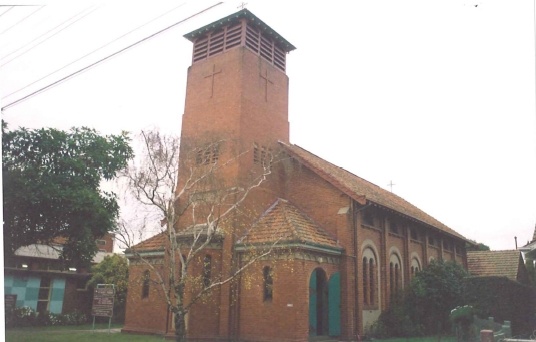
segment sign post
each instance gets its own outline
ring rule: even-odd
[[[92,306],[93,324],[93,331],[95,328],[95,316],[108,317],[109,319],[109,334],[111,327],[111,319],[113,315],[114,298],[115,292],[115,288],[114,284],[98,284],[94,291],[93,302]]]

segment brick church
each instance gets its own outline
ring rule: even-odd
[[[193,44],[192,64],[189,68],[181,137],[181,158],[187,154],[186,148],[201,147],[209,136],[223,143],[198,155],[197,162],[205,167],[226,161],[232,150],[239,154],[237,167],[226,167],[225,183],[239,185],[261,169],[267,155],[276,153],[284,159],[284,163],[274,163],[273,171],[262,185],[250,194],[240,214],[225,223],[229,227],[206,249],[205,263],[192,267],[191,273],[202,272],[205,276],[231,272],[232,262],[255,246],[273,246],[274,254],[257,261],[235,280],[213,290],[208,299],[194,305],[187,317],[187,333],[190,340],[291,341],[330,338],[342,341],[355,341],[374,323],[393,298],[407,286],[414,275],[432,260],[453,260],[467,267],[466,238],[400,197],[373,184],[289,142],[288,102],[289,80],[286,74],[286,57],[295,47],[247,9],[237,12],[185,35]],[[126,319],[123,331],[172,336],[174,329],[172,315],[157,288],[138,280],[150,270],[127,253],[131,260]],[[159,234],[138,244],[137,250],[165,269],[165,235]],[[194,221],[175,225],[178,231],[187,231]],[[179,172],[179,185],[187,176],[183,166]]]

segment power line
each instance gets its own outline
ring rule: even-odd
[[[31,16],[36,13],[40,10],[44,8],[46,6],[40,6],[39,8],[23,18],[11,26],[6,29],[2,32],[1,31],[0,35],[6,33],[8,31],[12,28],[21,23]]]
[[[9,6],[11,7],[6,10],[1,14],[0,13],[0,17],[4,15],[14,8],[16,6]]]
[[[223,4],[223,1],[216,4],[208,7],[192,15],[150,35],[138,41],[95,62],[66,76],[19,99],[12,102],[1,108],[2,112],[10,107],[11,107],[36,95],[49,89],[56,85],[57,85],[91,68],[96,65],[109,59],[127,50],[160,34],[176,26],[185,22],[190,19],[199,15],[219,5]]]
[[[22,53],[11,59],[0,66],[1,67],[6,65],[12,61],[22,56],[33,49],[61,32],[80,20],[84,18],[88,15],[95,11],[99,7],[93,6],[94,8],[90,11],[86,13],[82,16],[73,21],[45,39],[36,44]],[[9,56],[23,49],[31,44],[37,40],[45,36],[59,27],[70,21],[84,12],[91,8],[91,7],[85,9],[66,20],[61,23],[53,28],[49,29],[48,31],[34,39],[28,43],[13,51],[1,58],[0,60],[4,60]]]
[[[119,40],[123,38],[133,32],[149,24],[167,14],[184,5],[182,2],[181,4],[169,10],[146,23],[133,29],[122,35],[109,42],[86,54],[56,70],[51,72],[44,76],[10,93],[2,98],[4,99],[29,87],[64,69],[85,58],[98,51]]]

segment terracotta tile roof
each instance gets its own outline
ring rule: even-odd
[[[388,208],[414,219],[436,228],[456,237],[463,239],[467,241],[467,239],[461,235],[402,198],[396,195],[325,160],[296,145],[289,145],[280,141],[280,143],[287,152],[313,171],[352,198],[363,205],[369,201],[383,207]]]
[[[298,244],[326,248],[334,250],[342,250],[337,241],[309,217],[287,201],[283,199],[278,199],[252,226],[247,235],[237,242],[239,245],[244,244],[267,244],[277,242],[281,244],[297,243]]]
[[[137,244],[131,248],[129,249],[134,250],[135,250],[139,252],[146,251],[154,251],[163,250],[167,238],[166,236],[166,232],[161,232]]]
[[[468,272],[475,276],[503,276],[515,281],[518,277],[519,268],[521,255],[520,251],[514,250],[506,250],[502,251],[467,251]]]

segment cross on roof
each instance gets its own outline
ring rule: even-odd
[[[391,193],[392,191],[392,189],[394,185],[397,185],[392,182],[392,179],[388,185],[390,188]]]
[[[240,4],[237,8],[242,9],[244,9],[246,7],[247,3],[243,2],[241,3]]]

